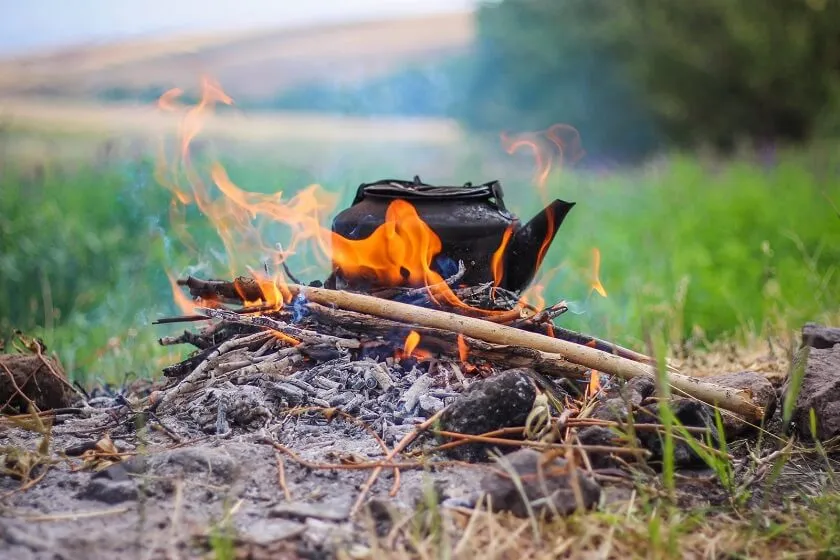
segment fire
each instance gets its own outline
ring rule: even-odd
[[[419,344],[421,339],[420,334],[412,330],[407,336],[404,343],[403,349],[405,356],[412,356],[415,350]]]
[[[467,362],[468,357],[469,353],[469,348],[462,334],[458,334],[457,339],[457,344],[460,362],[463,364]]]
[[[504,312],[476,308],[463,303],[447,284],[442,276],[432,269],[432,263],[442,249],[442,243],[438,235],[421,219],[413,205],[403,199],[396,199],[389,204],[385,216],[385,222],[365,239],[351,240],[331,232],[332,260],[344,276],[364,279],[380,286],[397,286],[408,285],[426,288],[434,301],[442,301],[451,306],[487,316],[498,315]]]
[[[597,394],[601,387],[600,380],[600,373],[596,370],[591,370],[589,383],[587,389],[587,395],[591,397]]]
[[[603,297],[607,297],[607,293],[600,280],[600,268],[601,256],[599,248],[592,248],[593,262],[593,266],[592,268],[593,274],[591,282],[591,290],[596,292]]]
[[[537,255],[536,268],[540,267],[548,250],[556,224],[556,217],[552,208],[548,205],[549,199],[547,185],[552,170],[563,165],[567,157],[576,160],[583,156],[579,133],[573,127],[563,124],[556,124],[543,131],[524,133],[514,138],[505,133],[501,134],[502,143],[508,154],[512,155],[524,148],[532,152],[536,169],[534,178],[534,182],[540,195],[541,200],[546,206],[548,228]]]
[[[567,155],[573,160],[577,160],[585,154],[581,148],[580,137],[576,129],[568,125],[562,124],[556,124],[543,131],[524,133],[512,138],[506,133],[501,134],[502,143],[508,154],[512,155],[521,149],[526,148],[532,151],[536,168],[534,181],[542,198],[542,203],[547,204],[548,200],[546,185],[551,172],[556,167],[562,167]]]
[[[191,315],[195,313],[196,309],[196,304],[184,295],[183,291],[177,286],[176,279],[169,273],[167,273],[168,279],[170,283],[176,305],[184,315]]]
[[[407,201],[396,199],[387,208],[384,224],[376,229],[369,237],[359,240],[349,240],[337,234],[332,234],[332,257],[344,275],[356,278],[365,278],[383,286],[398,286],[406,283],[413,286],[430,285],[444,281],[431,267],[434,257],[442,250],[442,244],[439,238],[419,216],[415,208]]]
[[[168,91],[159,99],[158,106],[163,111],[182,114],[178,130],[179,140],[176,158],[167,160],[165,148],[156,172],[157,180],[172,192],[171,210],[172,230],[186,246],[194,250],[201,245],[191,237],[185,218],[189,207],[194,205],[216,231],[222,243],[230,276],[237,277],[248,269],[261,288],[262,296],[259,301],[244,301],[245,305],[262,304],[278,306],[291,301],[292,290],[282,270],[290,255],[310,255],[320,264],[333,267],[346,278],[362,279],[383,287],[409,286],[426,288],[432,299],[477,315],[494,316],[504,312],[474,308],[462,302],[432,265],[442,249],[441,239],[420,217],[413,205],[402,199],[394,200],[387,209],[384,223],[365,239],[351,240],[334,233],[322,223],[333,213],[339,198],[317,185],[310,185],[288,199],[280,192],[253,192],[242,189],[235,183],[221,163],[215,161],[206,169],[200,170],[192,153],[194,140],[202,130],[205,120],[217,106],[231,106],[233,101],[214,80],[205,78],[202,82],[201,99],[197,105],[184,108],[177,102],[184,92],[178,88]],[[501,282],[503,252],[513,230],[507,232],[499,249],[495,252],[493,265],[497,283]],[[276,243],[266,243],[268,227],[273,237],[278,226],[291,233],[281,249]],[[248,267],[265,263],[266,272],[256,272]],[[179,306],[188,310],[189,302],[177,295]]]
[[[504,255],[513,233],[513,226],[508,226],[503,235],[501,243],[492,256],[491,263],[491,267],[493,275],[493,283],[494,287],[498,287],[503,279],[504,273]]]

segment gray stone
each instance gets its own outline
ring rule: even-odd
[[[349,508],[332,504],[314,504],[302,502],[294,502],[280,504],[272,508],[269,513],[269,517],[288,517],[304,519],[309,518],[313,518],[332,521],[341,521],[346,520],[349,516]]]
[[[579,507],[573,485],[577,484],[581,499],[580,506],[589,510],[599,502],[601,489],[597,482],[588,477],[582,469],[576,468],[572,476],[566,460],[559,458],[555,458],[546,463],[543,455],[535,450],[525,448],[499,458],[499,465],[481,481],[481,489],[491,501],[493,511],[508,511],[519,517],[528,517],[532,511],[534,515],[569,515]],[[521,486],[521,490],[517,486],[517,481]]]
[[[628,418],[628,413],[627,404],[623,398],[610,398],[596,404],[590,415],[591,418],[613,422],[625,422]]]
[[[430,395],[421,395],[418,400],[420,408],[422,411],[430,416],[438,412],[444,408],[444,404],[442,400]]]
[[[510,427],[523,426],[532,408],[536,394],[536,389],[527,372],[512,368],[479,382],[475,382],[450,405],[440,417],[441,430],[476,435]],[[471,443],[448,449],[447,454],[459,460],[474,462],[486,461],[492,445]]]
[[[242,526],[239,532],[243,539],[258,545],[266,546],[278,541],[288,539],[299,535],[305,531],[306,526],[302,523],[284,519],[260,519]]]
[[[826,349],[831,348],[835,345],[840,343],[840,328],[823,326],[812,323],[807,323],[802,330],[802,347],[806,346],[818,349]]]
[[[116,481],[105,478],[92,478],[89,483],[79,494],[79,498],[99,501],[111,505],[133,500],[138,499],[138,492],[137,483],[133,480],[124,480]]]
[[[582,445],[593,446],[622,447],[627,444],[620,435],[610,428],[602,426],[589,426],[581,430],[578,434],[578,439]],[[613,467],[618,465],[609,452],[597,451],[587,451],[586,454],[593,468],[597,469]]]
[[[753,402],[765,409],[765,418],[771,418],[776,409],[777,403],[776,392],[772,384],[765,375],[756,372],[744,371],[745,372],[729,373],[707,377],[703,380],[725,387],[739,389],[745,389],[749,391]],[[755,422],[751,423],[739,415],[729,414],[722,414],[721,418],[724,429],[725,436],[729,439],[754,431]]]
[[[804,366],[804,374],[795,403],[792,416],[797,432],[804,438],[812,438],[810,423],[810,410],[813,409],[816,417],[816,437],[820,440],[827,440],[840,434],[840,346],[835,345],[831,348],[807,348],[807,360]],[[785,395],[796,389],[789,377],[783,389]]]
[[[621,422],[627,421],[629,416],[628,405],[632,407],[639,407],[648,398],[655,394],[655,380],[645,377],[638,377],[630,380],[619,391],[615,391],[601,402],[596,404],[589,417],[606,421]]]

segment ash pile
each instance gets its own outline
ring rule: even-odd
[[[546,498],[544,478],[525,488],[526,501],[508,478],[490,474],[479,489],[495,496],[494,507],[524,516],[535,508],[556,514],[595,506],[601,497],[601,482],[629,477],[627,467],[636,464],[657,465],[663,458],[661,399],[650,358],[625,348],[559,327],[553,322],[566,308],[562,302],[538,311],[525,305],[513,294],[489,284],[452,288],[464,267],[439,287],[452,292],[460,303],[447,309],[434,286],[423,289],[391,289],[391,299],[309,286],[286,286],[288,302],[231,308],[230,303],[266,300],[266,284],[245,276],[231,282],[190,278],[178,282],[196,299],[198,314],[163,321],[210,321],[207,326],[161,340],[161,344],[190,344],[196,347],[194,355],[164,370],[170,383],[149,396],[150,408],[163,420],[177,416],[189,430],[226,438],[252,433],[303,466],[312,469],[346,468],[443,470],[454,465],[505,461],[519,475],[535,474],[548,459],[562,474],[550,478],[552,497]],[[686,438],[676,440],[674,455],[677,467],[701,467],[708,456],[722,454],[715,446],[721,437],[712,406],[689,395],[671,398],[669,409]],[[742,374],[716,384],[688,378],[688,384],[743,399],[741,413],[728,415],[725,422],[728,438],[749,429],[753,409],[772,415],[776,392],[760,374]],[[598,371],[573,358],[531,347],[532,335],[617,360],[613,375]],[[495,333],[482,341],[473,330],[475,320]],[[479,493],[453,500],[455,504],[473,505]],[[312,448],[332,461],[312,461]],[[750,401],[743,400],[744,384],[751,385]],[[362,493],[355,503],[356,510],[370,497]],[[680,381],[681,375],[670,371],[670,379]],[[637,370],[650,374],[626,375]]]
[[[190,357],[163,370],[168,383],[149,397],[156,414],[179,414],[205,433],[227,436],[237,430],[267,428],[287,414],[294,414],[296,431],[322,428],[332,413],[354,418],[390,445],[454,402],[461,393],[506,369],[518,368],[531,379],[519,407],[529,413],[537,388],[562,400],[569,395],[582,395],[588,386],[589,370],[571,363],[553,363],[528,350],[473,340],[454,331],[424,327],[306,301],[302,295],[283,307],[268,309],[264,306],[248,306],[232,309],[219,303],[263,296],[258,282],[244,276],[232,282],[206,281],[191,277],[181,282],[197,300],[199,315],[162,319],[159,323],[203,321],[211,324],[159,340],[164,345],[188,344],[196,347]],[[455,289],[451,292],[468,308],[494,311],[493,320],[532,332],[554,331],[552,319],[567,310],[563,302],[538,312],[521,307],[515,295],[488,283],[475,287]],[[409,301],[414,305],[434,305],[430,291],[423,289],[392,289],[393,301]],[[521,414],[507,418],[503,416],[489,423],[522,423]],[[463,273],[463,263],[447,283],[454,284]],[[490,407],[511,404],[501,394],[498,403],[484,403]],[[568,332],[586,343],[605,343]]]

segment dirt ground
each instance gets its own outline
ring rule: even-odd
[[[282,421],[211,436],[178,413],[162,417],[136,413],[126,405],[87,418],[73,417],[40,432],[6,418],[0,425],[0,444],[9,458],[18,449],[18,462],[41,461],[31,472],[29,485],[11,476],[0,476],[0,546],[8,558],[31,559],[235,557],[254,558],[378,558],[374,545],[394,537],[432,503],[453,512],[469,511],[479,498],[483,477],[494,469],[494,463],[464,463],[401,469],[398,487],[392,470],[384,470],[368,492],[366,505],[350,516],[371,469],[353,469],[352,465],[384,459],[384,450],[363,426],[338,416],[329,420],[289,415]],[[760,444],[753,438],[731,442],[737,484],[750,488],[747,507],[779,507],[798,496],[819,496],[830,478],[818,456],[801,455],[790,459],[775,484],[767,484],[775,442],[766,436]],[[713,470],[701,467],[678,470],[679,506],[688,509],[725,506],[733,497],[722,488]],[[751,363],[774,379],[786,366],[783,356],[759,344],[752,350],[721,351],[683,364],[697,374]],[[661,480],[655,470],[645,467],[631,475],[612,468],[602,472],[599,510],[634,501],[640,487],[661,493]],[[778,411],[766,434],[780,433]],[[48,452],[37,453],[48,433]],[[325,463],[346,465],[337,469],[318,468]],[[419,446],[434,443],[420,439]]]

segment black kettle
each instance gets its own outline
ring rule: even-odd
[[[516,292],[524,290],[533,279],[546,252],[560,226],[575,203],[555,200],[524,225],[505,208],[500,181],[494,181],[479,185],[468,183],[462,186],[434,186],[423,183],[418,176],[413,181],[385,180],[360,185],[351,206],[336,215],[332,225],[333,232],[347,239],[356,240],[365,239],[385,222],[386,211],[390,203],[397,199],[408,201],[416,209],[418,216],[440,237],[442,249],[432,264],[432,269],[445,278],[457,271],[459,260],[465,264],[465,272],[459,283],[467,285],[477,285],[494,280],[492,257],[502,243],[506,231],[510,228],[512,232],[502,254],[502,275],[500,287]],[[354,289],[353,279],[341,277],[341,271],[334,262],[334,271],[326,283],[327,287],[337,287],[337,276],[342,279],[341,285]]]

